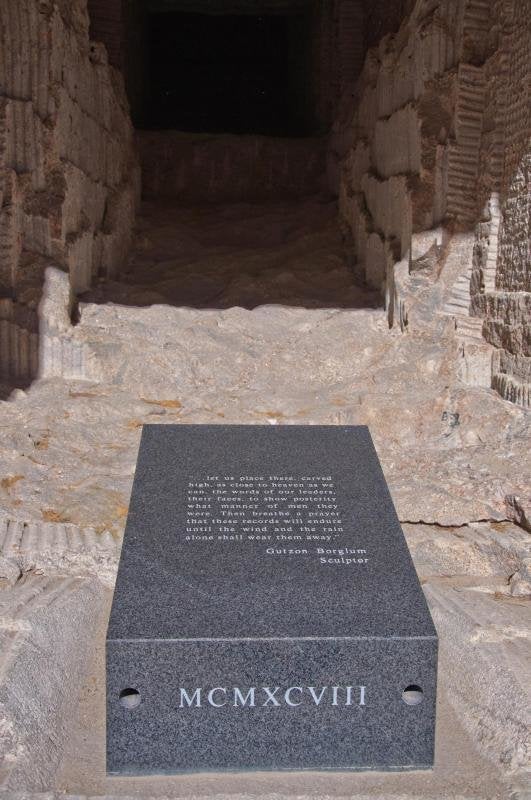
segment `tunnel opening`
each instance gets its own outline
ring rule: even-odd
[[[149,88],[144,107],[135,122],[136,126],[151,129],[172,129],[191,132],[207,133],[261,134],[269,136],[305,136],[316,131],[309,106],[308,85],[303,76],[310,74],[310,19],[308,14],[284,15],[214,15],[179,12],[149,14],[148,25],[148,62]]]
[[[352,87],[361,69],[365,51],[365,12],[360,1],[329,4],[318,0],[264,0],[220,2],[216,0],[136,0],[124,6],[122,66],[141,164],[143,205],[137,223],[137,244],[119,281],[104,279],[81,295],[81,301],[109,301],[145,305],[157,302],[202,308],[254,307],[271,303],[289,306],[353,308],[383,306],[381,286],[369,285],[353,269],[343,244],[338,222],[337,193],[326,178],[328,137],[342,95]]]
[[[169,129],[200,133],[262,134],[266,136],[308,136],[326,132],[332,123],[338,85],[339,55],[330,50],[339,22],[334,5],[317,0],[232,0],[223,3],[219,0],[131,0],[123,4],[115,0],[121,9],[121,54],[117,65],[115,41],[108,31],[112,10],[100,10],[101,0],[89,0],[94,5],[91,33],[105,43],[110,39],[113,61],[123,72],[133,123],[137,129]]]
[[[12,5],[2,6],[4,48],[9,57],[0,106],[0,127],[3,132],[0,223],[0,382],[24,387],[37,376],[85,374],[71,336],[85,300],[140,305],[155,303],[211,308],[269,304],[355,308],[385,301],[388,325],[407,329],[411,304],[443,276],[448,285],[437,301],[443,315],[454,315],[461,340],[483,348],[468,360],[466,378],[495,388],[504,399],[529,404],[527,355],[498,312],[496,291],[512,296],[529,289],[528,255],[520,229],[528,208],[526,192],[528,165],[526,27],[513,24],[524,8],[521,0],[501,6],[482,1],[342,0],[72,0],[72,10],[55,0],[51,14],[25,0],[27,15],[15,19]],[[144,206],[135,226],[141,166]],[[38,50],[34,32],[41,29],[38,60],[25,56]]]

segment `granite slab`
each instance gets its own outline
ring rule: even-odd
[[[311,769],[427,769],[433,764],[437,663],[437,637],[367,426],[144,425],[107,636],[107,770],[112,774],[144,774],[216,770]]]

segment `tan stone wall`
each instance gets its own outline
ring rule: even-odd
[[[483,193],[486,199],[484,221],[478,225],[472,284],[472,313],[483,319],[483,336],[496,348],[493,360],[492,386],[506,399],[524,405],[531,405],[531,263],[530,240],[531,216],[531,67],[531,18],[526,0],[500,0],[494,5],[500,29],[499,47],[485,66],[486,81],[489,89],[483,141],[484,159],[482,167]]]
[[[403,321],[403,311],[396,307],[396,275],[407,276],[421,232],[442,226],[445,241],[461,230],[475,242],[474,255],[463,266],[456,285],[457,300],[450,299],[448,309],[460,304],[459,314],[484,317],[483,336],[494,348],[491,385],[509,400],[529,405],[531,338],[528,294],[531,288],[529,248],[530,202],[530,118],[531,34],[527,0],[441,0],[437,3],[417,0],[397,34],[388,36],[368,52],[353,98],[344,97],[331,139],[328,166],[330,185],[338,188],[341,222],[357,273],[371,285],[386,292],[390,322]],[[463,309],[463,286],[467,286],[468,300]]]
[[[51,263],[69,272],[74,294],[88,288],[95,277],[115,274],[123,263],[130,244],[139,177],[133,146],[133,134],[120,74],[108,65],[104,45],[90,42],[86,0],[4,0],[0,5],[0,292],[4,298],[0,314],[3,337],[2,352],[11,354],[1,365],[2,371],[22,380],[35,373],[36,312],[42,289],[44,269]],[[31,355],[26,356],[29,335]]]
[[[372,286],[384,289],[385,277],[396,261],[404,258],[410,249],[412,233],[438,225],[448,212],[448,204],[455,200],[454,215],[461,218],[464,208],[459,203],[460,193],[457,187],[451,195],[447,190],[451,172],[449,165],[453,126],[453,117],[459,81],[457,66],[459,57],[455,31],[463,28],[463,10],[455,0],[444,0],[440,3],[417,2],[410,16],[397,34],[384,37],[378,47],[369,51],[352,99],[344,96],[332,137],[329,159],[329,179],[339,190],[341,220],[347,239],[353,243],[357,271]]]

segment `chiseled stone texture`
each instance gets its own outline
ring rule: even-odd
[[[171,198],[180,203],[262,202],[275,201],[281,198],[300,198],[320,192],[324,186],[326,138],[289,139],[250,135],[210,134],[193,134],[168,130],[158,131],[138,131],[136,136],[141,160],[143,197],[152,200]]]
[[[485,165],[485,192],[488,198],[485,208],[485,221],[478,225],[472,281],[472,312],[484,320],[483,335],[496,349],[493,365],[492,386],[506,399],[525,406],[531,405],[531,247],[529,233],[531,221],[531,97],[529,78],[531,71],[531,53],[528,45],[531,34],[531,24],[525,1],[513,0],[500,8],[500,48],[485,65],[492,108],[488,122],[493,132],[490,137],[489,160]]]
[[[389,322],[405,329],[412,308],[407,296],[418,288],[409,276],[413,269],[414,236],[443,224],[447,243],[456,229],[467,230],[471,250],[461,264],[452,296],[433,310],[453,316],[460,335],[466,382],[477,385],[489,384],[506,399],[527,407],[530,402],[531,374],[529,344],[529,315],[524,323],[510,311],[529,296],[531,281],[529,231],[531,208],[529,183],[531,118],[528,77],[531,71],[530,23],[525,0],[476,0],[442,0],[436,4],[421,0],[410,5],[397,35],[388,35],[369,51],[353,95],[345,93],[331,138],[328,159],[328,174],[332,187],[338,187],[342,228],[359,277],[385,292]],[[492,314],[494,297],[497,308],[505,300],[508,313],[503,317]],[[440,251],[437,278],[448,271],[447,260]],[[483,327],[467,320],[470,314],[484,319]]]
[[[120,73],[108,65],[104,45],[89,41],[89,23],[86,0],[49,0],[39,3],[32,0],[5,0],[0,7],[0,48],[5,55],[0,65],[0,291],[12,299],[12,305],[0,308],[1,337],[12,343],[8,352],[1,355],[0,371],[18,380],[35,376],[37,368],[36,313],[46,266],[53,264],[68,272],[74,293],[87,289],[96,275],[114,275],[123,263],[131,246],[134,215],[139,189],[139,175],[133,143],[133,132]]]

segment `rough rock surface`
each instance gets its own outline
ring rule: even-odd
[[[529,460],[530,419],[527,411],[501,399],[493,389],[467,386],[460,378],[455,327],[447,315],[431,311],[444,292],[444,282],[421,281],[406,334],[390,328],[375,291],[357,288],[341,255],[341,240],[328,203],[316,198],[299,205],[245,206],[189,210],[147,205],[138,227],[136,248],[123,281],[99,286],[81,300],[77,326],[50,325],[50,351],[66,359],[78,352],[78,377],[44,377],[2,404],[0,434],[2,506],[5,510],[0,530],[1,634],[5,642],[0,690],[0,746],[4,760],[0,775],[11,798],[18,790],[92,796],[334,796],[364,798],[525,798],[528,780],[526,750],[529,698],[529,621],[531,537],[525,525],[531,479]],[[105,627],[142,424],[148,423],[358,423],[369,424],[441,638],[440,689],[436,767],[432,773],[195,776],[152,779],[106,779],[103,770],[103,647]],[[47,274],[47,314],[53,321],[67,302],[63,272]],[[54,732],[46,747],[41,744],[44,731]]]
[[[440,0],[416,0],[396,35],[387,35],[369,51],[354,91],[345,92],[330,142],[328,165],[330,185],[339,188],[340,212],[344,234],[352,249],[355,268],[371,285],[386,290],[390,323],[404,325],[403,301],[394,288],[415,268],[421,236],[441,226],[441,244],[456,231],[467,231],[470,245],[468,255],[461,260],[447,308],[461,327],[461,347],[470,363],[477,361],[475,349],[486,340],[490,345],[489,384],[506,399],[528,407],[530,401],[531,359],[529,322],[530,318],[531,120],[530,86],[531,62],[531,25],[526,0]],[[469,366],[469,382],[484,382],[485,370]]]
[[[96,275],[114,275],[123,265],[131,244],[132,230],[139,189],[138,163],[133,146],[133,134],[121,75],[107,63],[107,53],[101,44],[89,41],[86,2],[65,0],[4,0],[0,5],[0,220],[0,374],[23,383],[35,376],[38,370],[37,306],[40,300],[45,268],[52,264],[68,272],[74,293],[88,288]]]
[[[142,194],[145,199],[156,200],[171,198],[180,203],[199,204],[207,199],[209,203],[238,202],[274,202],[280,198],[302,198],[324,188],[326,149],[326,137],[297,139],[221,134],[193,134],[165,130],[161,131],[139,131],[136,136],[142,168]]]

